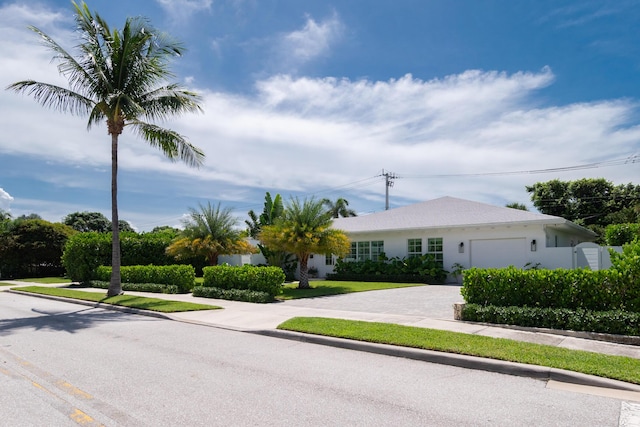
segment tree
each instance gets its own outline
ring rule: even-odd
[[[255,252],[255,248],[243,239],[241,230],[235,227],[239,219],[232,216],[232,208],[221,208],[220,202],[214,207],[210,202],[205,205],[199,204],[199,210],[191,208],[189,218],[183,222],[185,228],[181,237],[174,241],[167,249],[167,253],[173,256],[178,260],[195,256],[205,257],[210,265],[217,265],[219,255],[223,255]]]
[[[111,137],[112,166],[111,170],[112,242],[112,274],[107,296],[121,294],[119,228],[117,194],[118,146],[119,138],[126,126],[130,126],[138,135],[152,146],[158,148],[171,160],[181,160],[192,166],[200,166],[205,156],[201,150],[187,141],[185,137],[174,131],[163,128],[149,122],[188,112],[199,111],[199,96],[175,84],[165,84],[172,75],[168,68],[168,62],[171,57],[181,55],[183,51],[181,44],[153,28],[146,18],[127,18],[122,31],[110,28],[97,13],[92,14],[85,2],[78,4],[74,1],[75,21],[80,40],[77,53],[75,57],[45,33],[35,27],[29,28],[40,36],[45,46],[53,52],[60,73],[67,78],[69,86],[65,87],[29,80],[25,80],[9,85],[7,89],[31,95],[42,105],[73,114],[88,116],[88,129],[106,119],[108,133]]]
[[[347,217],[353,217],[358,216],[354,210],[348,208],[349,204],[347,200],[343,198],[339,198],[334,202],[326,198],[321,201],[323,205],[327,207],[327,211],[331,216],[332,218]]]
[[[273,225],[277,219],[283,215],[284,211],[284,206],[282,198],[278,193],[273,199],[270,193],[266,192],[263,212],[258,216],[252,209],[248,213],[250,220],[244,220],[248,227],[248,232],[251,237],[258,238],[264,226]],[[259,250],[264,255],[267,265],[280,267],[284,272],[287,280],[293,280],[297,264],[295,260],[295,256],[285,251],[271,248],[261,243],[257,245]]]
[[[526,205],[521,203],[516,202],[512,202],[505,205],[505,207],[526,211],[528,211],[528,209]]]
[[[259,237],[266,245],[295,254],[299,260],[300,268],[300,277],[299,288],[309,288],[308,271],[308,261],[311,254],[316,253],[326,254],[330,253],[342,256],[346,255],[350,249],[349,238],[340,230],[331,228],[332,218],[327,212],[322,200],[318,201],[312,198],[301,201],[297,198],[292,198],[285,209],[283,216],[277,219],[273,225],[263,227]]]
[[[111,221],[100,212],[86,212],[77,212],[69,214],[63,219],[63,223],[71,227],[80,232],[98,232],[103,233],[111,231]]]
[[[4,276],[21,277],[31,276],[36,277],[42,277],[52,275],[62,275],[64,271],[61,260],[64,246],[68,238],[77,232],[72,228],[60,223],[53,223],[40,219],[25,219],[14,223],[11,228],[0,236],[0,268]]]
[[[603,178],[596,179],[582,179],[574,181],[566,181],[554,180],[534,184],[526,187],[527,192],[531,193],[531,199],[535,207],[542,213],[559,216],[590,228],[601,228],[620,221],[637,220],[638,216],[636,208],[640,200],[640,186],[629,184],[616,186]]]

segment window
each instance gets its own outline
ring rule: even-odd
[[[372,241],[371,244],[371,259],[375,261],[379,260],[380,256],[384,251],[384,241]]]
[[[421,256],[422,254],[422,239],[420,238],[415,238],[411,239],[408,239],[408,247],[407,251],[408,257],[412,257]]]
[[[427,238],[427,253],[433,256],[434,260],[438,263],[440,267],[443,267],[443,238]]]
[[[379,259],[380,254],[384,252],[384,241],[363,241],[361,242],[351,242],[351,246],[350,253],[348,257],[350,259],[358,261],[371,260],[375,261]]]
[[[335,262],[334,258],[332,254],[325,254],[325,265],[334,265]]]

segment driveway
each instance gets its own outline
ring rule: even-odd
[[[460,293],[461,285],[428,285],[413,287],[352,293],[339,295],[285,301],[281,304],[292,306],[362,312],[421,316],[436,319],[453,320],[453,303],[464,302]]]

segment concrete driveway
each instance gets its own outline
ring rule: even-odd
[[[362,312],[407,315],[412,315],[437,319],[453,320],[453,310],[452,305],[457,302],[464,302],[460,293],[461,285],[428,285],[423,286],[353,293],[340,295],[286,301],[281,304],[289,306]]]

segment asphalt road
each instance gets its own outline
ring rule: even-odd
[[[346,426],[520,426],[618,426],[621,409],[626,403],[620,400],[548,388],[546,382],[285,340],[86,307],[25,296],[0,292],[0,426],[75,426],[79,425],[170,426],[231,426]]]

